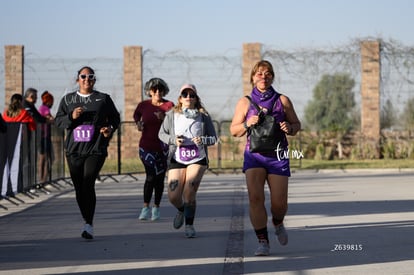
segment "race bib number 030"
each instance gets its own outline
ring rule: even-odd
[[[190,161],[200,156],[199,155],[199,150],[197,146],[195,145],[189,145],[187,146],[180,146],[179,149],[180,159],[183,161]]]
[[[94,126],[92,125],[81,125],[74,129],[73,133],[74,141],[77,142],[88,142],[92,140],[94,132]]]

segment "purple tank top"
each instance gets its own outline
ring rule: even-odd
[[[285,119],[285,114],[284,110],[283,105],[280,99],[280,94],[271,87],[266,91],[262,93],[254,87],[252,91],[250,96],[251,96],[253,102],[254,102],[265,110],[273,116],[277,122],[283,122]],[[258,112],[254,106],[250,104],[246,117],[246,121],[250,117],[257,114]],[[287,148],[288,144],[286,137],[285,137],[281,144],[285,148]],[[248,142],[246,144],[246,150],[249,150],[249,134],[247,137]]]

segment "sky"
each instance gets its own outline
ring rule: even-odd
[[[4,45],[24,45],[25,58],[33,58],[57,60],[74,60],[110,58],[122,60],[124,46],[142,46],[144,51],[151,50],[161,56],[180,51],[190,56],[240,56],[243,43],[260,43],[268,48],[290,51],[301,49],[328,49],[346,45],[353,41],[372,38],[395,41],[407,47],[414,47],[413,17],[414,1],[408,0],[262,0],[255,1],[237,0],[44,0],[0,0],[0,60],[4,59]],[[209,91],[207,106],[212,106],[220,110],[227,108],[230,116],[233,108],[224,106],[234,104],[240,94],[228,94],[224,101],[219,91],[215,91],[216,97]],[[65,86],[54,88],[49,82],[40,85],[29,83],[25,80],[25,86],[36,85],[36,89],[52,89],[57,95],[67,90]],[[4,108],[4,76],[0,76],[0,110]],[[307,99],[311,97],[310,92],[307,97],[301,97],[303,104],[298,107],[298,111],[302,111]],[[203,88],[204,83],[198,78],[196,82]],[[169,83],[185,80],[168,79]],[[123,104],[121,96],[118,105]],[[73,73],[77,69],[70,68]]]
[[[240,49],[243,43],[257,42],[285,49],[309,47],[329,47],[344,44],[355,38],[377,37],[396,40],[408,46],[414,45],[413,21],[414,1],[410,0],[262,0],[255,1],[237,0],[89,0],[0,0],[0,53],[4,56],[4,45],[25,45],[25,54],[33,54],[40,57],[51,57],[80,58],[95,57],[122,58],[124,46],[137,45],[163,53],[182,50],[195,54],[222,54],[233,49]]]

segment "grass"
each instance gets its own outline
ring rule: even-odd
[[[318,170],[323,169],[399,169],[414,168],[414,159],[384,159],[362,160],[312,160],[303,159],[299,160],[291,160],[291,169],[314,169]],[[210,160],[210,167],[214,170],[219,170],[225,172],[230,172],[241,169],[243,160],[239,159],[234,161],[224,160],[221,161],[221,170],[219,167],[217,160]],[[132,173],[143,173],[144,169],[141,161],[138,158],[134,159],[123,160],[121,167],[121,174]],[[116,160],[107,160],[102,170],[102,174],[114,174],[118,173],[118,165]]]
[[[292,161],[292,167],[297,167],[301,169],[389,169],[393,168],[397,169],[408,168],[414,168],[414,160],[410,159],[383,159],[361,160],[310,160],[302,159],[299,166],[299,161]]]

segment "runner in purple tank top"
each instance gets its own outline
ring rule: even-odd
[[[259,242],[259,246],[255,252],[256,256],[264,256],[269,255],[270,250],[267,226],[267,212],[265,206],[265,197],[264,188],[266,181],[270,191],[272,222],[275,228],[275,233],[281,245],[286,245],[288,241],[288,236],[283,223],[287,211],[288,179],[290,176],[290,168],[288,154],[288,143],[285,135],[280,144],[278,149],[273,152],[265,153],[251,153],[249,150],[249,140],[248,129],[259,122],[258,112],[245,96],[238,101],[230,128],[232,136],[240,137],[247,134],[247,141],[244,153],[243,171],[245,174],[248,191],[250,206],[249,204],[250,219]],[[251,83],[253,88],[250,96],[253,102],[259,105],[262,111],[275,117],[280,126],[281,131],[288,135],[295,135],[301,128],[301,124],[294,109],[293,104],[287,96],[280,94],[271,86],[274,80],[274,72],[273,67],[270,62],[263,60],[256,63],[251,72]]]

